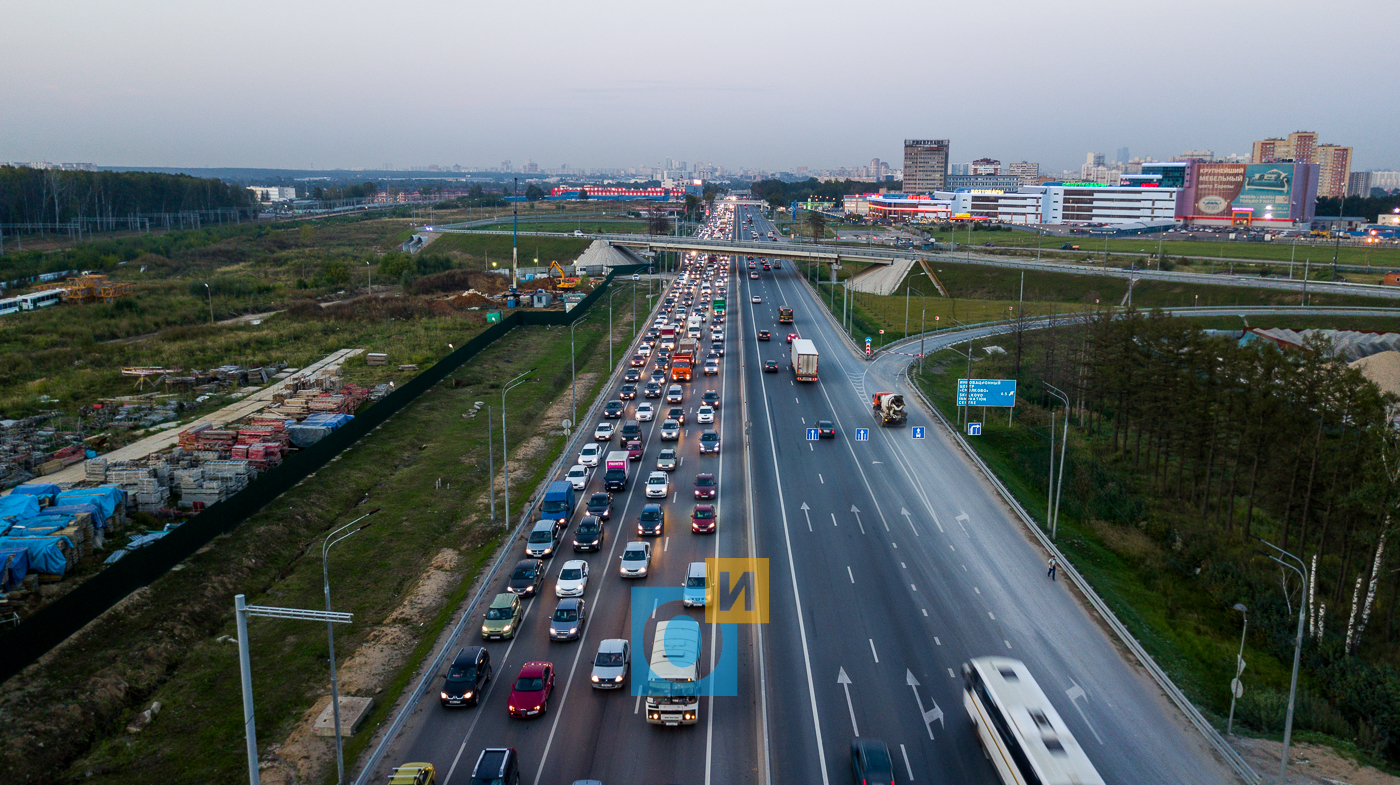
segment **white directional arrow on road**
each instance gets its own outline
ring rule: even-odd
[[[809,526],[809,532],[814,530],[811,523],[809,511],[810,509],[808,505],[804,502],[800,509],[803,511],[807,521],[807,525]]]
[[[853,504],[850,509],[857,519],[858,525],[861,529],[863,534],[863,524],[860,519],[860,512],[857,507]]]
[[[936,702],[931,699],[933,706],[932,710],[925,711],[922,704],[922,699],[918,692],[919,682],[911,671],[907,669],[906,683],[910,686],[914,693],[922,719],[931,740],[934,738],[931,728],[931,723],[935,720],[939,722],[941,728],[946,729],[943,712]]]
[[[1083,721],[1093,734],[1098,742],[1102,745],[1104,742],[1097,732],[1093,725],[1089,722],[1085,713],[1079,702],[1080,699],[1084,699],[1085,704],[1087,704],[1087,693],[1082,687],[1071,679],[1072,688],[1065,691],[1068,698],[1080,714]]]
[[[854,712],[851,698],[849,688],[851,681],[842,667],[839,670],[838,681],[843,687],[853,728],[853,733],[855,737],[859,737],[859,733]]]
[[[920,536],[918,530],[914,525],[912,519],[912,514],[907,509],[902,507],[901,510],[901,514],[905,517],[911,528],[917,536]]]

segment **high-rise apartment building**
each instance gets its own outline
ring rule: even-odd
[[[1346,196],[1350,197],[1368,197],[1370,194],[1371,186],[1370,179],[1371,173],[1367,171],[1360,172],[1351,172],[1348,177]]]
[[[1289,161],[1304,163],[1315,163],[1314,154],[1318,144],[1318,133],[1301,131],[1291,133],[1286,139],[1274,137],[1253,142],[1250,163],[1267,163]]]
[[[904,192],[916,194],[929,194],[945,188],[949,164],[949,140],[928,140],[906,139],[904,143]]]
[[[1086,161],[1081,167],[1081,177],[1086,180],[1094,180],[1096,171],[1105,167],[1106,160],[1106,156],[1101,153],[1091,152],[1087,154]]]
[[[1116,161],[1121,164],[1125,164],[1129,162],[1130,158],[1129,159],[1130,152],[1127,146],[1118,148]]]
[[[1350,171],[1352,148],[1328,144],[1317,145],[1313,153],[1313,160],[1308,162],[1319,164],[1318,185],[1318,197],[1342,198],[1346,193]]]
[[[1021,162],[1008,164],[1006,168],[1009,175],[1017,176],[1022,185],[1028,185],[1035,184],[1039,178],[1039,164],[1036,162],[1029,162],[1023,161]]]

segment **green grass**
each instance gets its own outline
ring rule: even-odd
[[[438,238],[426,251],[464,256],[465,266],[471,269],[485,269],[487,260],[498,269],[508,269],[512,256],[512,237],[507,235],[463,234],[449,234]],[[536,266],[534,260],[538,258],[541,266],[546,266],[552,261],[558,261],[562,264],[570,264],[592,243],[591,239],[523,237],[518,240],[518,261],[521,266]]]
[[[647,229],[646,221],[608,218],[593,218],[583,217],[572,221],[521,220],[518,229],[522,232],[553,232],[570,233],[577,229],[590,233],[645,233]],[[509,223],[492,229],[510,229]]]

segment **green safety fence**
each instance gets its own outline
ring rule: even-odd
[[[351,421],[308,448],[293,453],[279,466],[264,473],[241,491],[195,515],[154,543],[133,551],[24,620],[0,638],[0,681],[7,680],[137,589],[147,586],[219,535],[230,532],[277,497],[318,470],[514,328],[522,326],[566,326],[586,314],[617,276],[645,272],[648,264],[612,267],[602,283],[568,312],[514,309],[481,333],[379,401],[359,411]]]

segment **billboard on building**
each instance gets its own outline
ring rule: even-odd
[[[1248,211],[1254,220],[1268,220],[1297,221],[1310,219],[1316,194],[1315,165],[1287,163],[1245,164],[1241,163],[1196,163],[1194,169],[1194,176],[1186,192],[1189,202],[1183,205],[1191,216],[1198,218],[1216,218],[1229,219],[1233,213]]]

